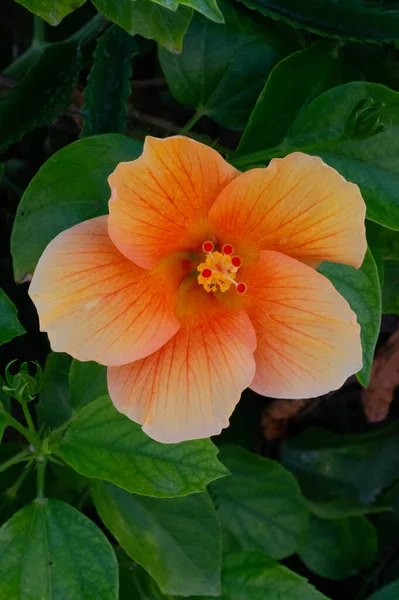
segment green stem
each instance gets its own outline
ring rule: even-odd
[[[109,21],[101,14],[99,13],[95,16],[79,30],[67,39],[70,41],[76,41],[79,46],[81,47],[85,45],[100,34],[104,28],[108,25]]]
[[[198,110],[188,122],[180,129],[178,133],[179,135],[183,135],[191,130],[195,125],[204,115],[203,111]]]
[[[17,430],[28,442],[33,445],[36,450],[40,447],[41,442],[39,437],[36,432],[30,431],[25,427],[16,419],[7,413],[5,413],[5,417],[6,425],[10,426]]]
[[[37,456],[37,499],[40,500],[44,499],[45,495],[44,496],[45,480],[45,475],[47,460],[46,456],[41,454]]]
[[[50,44],[40,44],[42,45],[36,44],[31,46],[20,56],[7,67],[3,70],[3,74],[6,76],[16,80],[22,77],[27,71],[37,60],[43,51],[43,49]]]
[[[33,461],[29,461],[13,485],[5,490],[5,496],[11,500],[11,501],[15,501],[17,497],[18,492],[29,473],[33,464]]]
[[[32,45],[39,45],[43,44],[44,41],[45,43],[45,25],[44,20],[39,17],[35,15],[34,17],[33,24],[33,38]]]
[[[23,400],[21,404],[28,427],[29,431],[35,435],[37,434],[35,427],[33,423],[32,419],[27,402]]]
[[[0,465],[0,473],[6,470],[14,465],[24,461],[25,460],[31,455],[30,451],[26,449],[24,449],[13,457],[6,461]]]
[[[51,43],[39,41],[41,34],[39,30],[42,25],[37,25],[35,20],[35,36],[31,46],[19,57],[6,68],[2,71],[4,75],[13,79],[18,79],[24,75],[27,71],[38,59],[45,48],[51,46]],[[88,43],[100,33],[106,26],[109,22],[103,15],[97,14],[79,30],[69,37],[66,41],[75,41],[81,48]]]
[[[267,161],[274,158],[284,157],[290,151],[289,147],[282,144],[274,147],[241,156],[236,158],[232,157],[229,162],[237,167],[245,166],[262,162]]]

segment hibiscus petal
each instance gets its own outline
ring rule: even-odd
[[[236,170],[225,161],[216,151],[194,140],[180,136],[162,139],[146,137],[143,154],[140,158],[132,162],[120,163],[108,179],[112,192],[110,203],[109,233],[114,243],[123,254],[144,268],[153,268],[161,258],[175,252],[194,248],[203,242],[209,235],[206,217],[213,202],[223,188],[239,174]]]
[[[320,158],[296,152],[282,159],[274,159],[267,168],[251,170],[239,176],[222,191],[210,210],[209,221],[222,243],[231,243],[244,254],[246,248],[260,250],[275,250],[289,255],[313,266],[324,260],[351,265],[357,268],[361,265],[367,247],[364,227],[365,205],[358,187],[348,182],[336,171],[324,163]]]
[[[120,365],[144,357],[157,350],[179,330],[179,323],[175,316],[175,308],[179,281],[173,277],[165,278],[162,272],[150,272],[139,267],[124,257],[113,244],[108,235],[106,216],[81,223],[60,234],[48,245],[37,266],[30,287],[29,293],[38,310],[41,330],[48,332],[53,351],[67,353],[82,361],[93,360],[105,365]]]
[[[256,344],[255,333],[245,311],[235,312],[229,310],[202,290],[202,306],[196,315],[190,309],[190,314],[183,317],[181,329],[170,341],[157,352],[146,358],[128,365],[108,369],[108,384],[111,397],[117,409],[133,420],[143,425],[143,430],[151,437],[160,442],[169,443],[208,437],[217,434],[228,425],[230,416],[243,391],[252,381],[255,371],[253,354]]]
[[[257,266],[246,269],[247,293],[245,297],[245,306],[256,331],[257,347],[255,354],[257,371],[251,388],[261,394],[277,398],[304,398],[317,396],[340,387],[349,376],[362,368],[362,355],[359,326],[355,315],[344,298],[340,295],[326,278],[308,266],[283,254],[271,251],[262,251]]]

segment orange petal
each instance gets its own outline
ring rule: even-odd
[[[113,244],[108,235],[107,217],[100,217],[79,224],[60,234],[48,245],[37,266],[30,287],[29,293],[38,310],[42,330],[48,333],[53,351],[67,353],[82,361],[93,360],[105,365],[120,365],[144,357],[157,350],[179,330],[179,323],[175,316],[176,297],[179,281],[172,277],[166,281],[161,272],[150,272],[139,267],[124,257]]]
[[[113,193],[110,202],[109,234],[115,244],[123,254],[144,268],[153,268],[161,258],[175,252],[194,248],[204,241],[209,235],[206,218],[210,207],[223,188],[238,175],[237,171],[231,166],[214,150],[205,145],[188,138],[178,136],[161,140],[150,137],[146,138],[142,156],[135,161],[119,164],[108,180]]]
[[[365,205],[358,187],[348,182],[336,171],[324,163],[320,158],[296,152],[282,159],[273,159],[267,168],[253,169],[239,176],[223,190],[210,210],[209,223],[222,243],[231,243],[244,254],[245,248],[259,250],[275,250],[289,255],[313,266],[324,260],[351,265],[357,268],[361,265],[367,247],[364,227]]]
[[[326,278],[308,266],[283,254],[271,251],[262,251],[258,266],[247,269],[245,275],[247,286],[245,305],[255,329],[258,343],[255,355],[257,371],[251,388],[261,394],[277,398],[304,398],[317,396],[340,387],[349,376],[362,368],[362,355],[359,326],[356,317],[345,300]]]
[[[151,437],[160,442],[169,443],[207,437],[217,434],[228,425],[230,416],[243,391],[252,381],[255,371],[253,354],[256,344],[254,330],[246,313],[230,311],[202,289],[203,302],[200,310],[196,315],[190,310],[183,316],[181,329],[170,341],[157,352],[144,359],[128,365],[108,369],[108,384],[111,397],[117,409],[133,420],[143,425],[143,430]]]

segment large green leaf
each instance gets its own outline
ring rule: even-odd
[[[41,424],[45,424],[51,427],[57,427],[72,417],[72,411],[69,390],[69,383],[68,379],[71,362],[71,357],[64,353],[57,353],[51,352],[47,358],[44,370],[44,385],[42,390],[39,395],[39,401],[37,407],[38,416]]]
[[[286,137],[298,114],[302,110],[315,98],[323,92],[343,82],[343,62],[340,48],[337,43],[324,41],[320,41],[306,49],[294,53],[280,61],[271,72],[252,112],[245,129],[237,150],[237,156],[276,146]]]
[[[105,479],[131,492],[148,496],[165,497],[181,496],[196,492],[204,491],[206,486],[211,481],[224,476],[229,473],[216,457],[218,450],[209,439],[189,441],[178,444],[162,444],[151,439],[142,431],[141,427],[116,410],[109,397],[105,396],[89,404],[82,409],[67,430],[60,444],[61,450],[66,462],[80,473],[89,477]]]
[[[206,17],[211,20],[217,23],[224,23],[224,19],[216,1],[217,0],[152,0],[154,1],[170,10],[177,10],[179,5],[183,5],[188,6],[201,13]]]
[[[83,5],[87,0],[15,0],[33,13],[39,16],[49,23],[49,24],[54,26],[59,24],[63,18],[76,9]]]
[[[302,543],[308,522],[308,509],[295,478],[277,462],[254,454],[237,446],[221,446],[220,459],[231,472],[231,476],[211,484],[211,490],[226,537],[226,542],[236,550],[248,550],[261,551],[275,559],[281,559],[295,552]]]
[[[318,270],[331,281],[336,289],[348,302],[357,317],[358,322],[361,328],[361,337],[363,360],[363,366],[358,376],[360,382],[364,387],[369,384],[374,352],[379,333],[381,320],[381,290],[377,267],[371,253],[368,249],[363,264],[358,270],[350,266],[324,262]]]
[[[371,221],[366,222],[367,237],[370,248],[377,253],[384,259],[395,260],[399,260],[399,232],[381,226]]]
[[[399,597],[399,579],[383,587],[370,597],[369,600],[397,600]]]
[[[93,63],[84,92],[85,103],[83,108],[84,124],[80,137],[86,137],[98,134],[113,133],[124,133],[126,127],[127,109],[127,100],[131,92],[132,57],[140,51],[136,39],[117,26],[112,26],[98,39]]]
[[[71,100],[80,66],[79,51],[76,42],[64,42],[46,46],[37,61],[10,93],[0,100],[0,152],[4,151],[9,145],[17,141],[34,128],[49,124],[55,118],[67,107]],[[29,109],[27,109],[27,99],[29,103]]]
[[[164,593],[189,596],[202,594],[216,596],[220,594],[221,560],[221,540],[220,529],[215,510],[207,493],[194,494],[180,498],[162,499],[133,495],[109,483],[97,481],[92,488],[95,505],[103,522],[127,553],[151,575]]]
[[[16,337],[24,334],[25,330],[18,320],[16,307],[3,290],[0,287],[0,345],[9,341]]]
[[[0,597],[9,600],[59,600],[63,599],[74,600],[117,600],[118,596],[117,561],[111,546],[101,531],[86,517],[70,506],[57,500],[45,500],[34,502],[21,510],[0,528]]]
[[[294,26],[309,30],[330,37],[387,41],[396,41],[399,37],[399,8],[397,3],[390,0],[371,1],[367,0],[346,0],[342,2],[335,0],[306,0],[306,2],[298,2],[298,0],[241,0],[249,7],[275,19],[281,20]]]
[[[74,359],[71,364],[69,375],[70,402],[73,409],[76,412],[86,405],[94,400],[107,394],[106,367],[97,363],[92,361],[82,362]]]
[[[378,547],[377,535],[374,526],[364,517],[355,517],[344,519],[327,520],[311,517],[310,526],[307,542],[299,551],[299,555],[308,568],[318,575],[331,579],[344,579],[371,565],[376,558]]]
[[[284,441],[281,457],[282,464],[295,474],[307,497],[321,502],[320,492],[325,487],[327,496],[343,497],[366,504],[371,504],[380,492],[396,478],[399,470],[399,424],[394,424],[366,434],[338,435],[322,429],[308,429],[301,436]]]
[[[130,559],[122,550],[118,548],[117,553],[119,565],[119,584],[120,588],[119,595],[119,600],[171,600],[171,596],[167,597],[162,593],[154,580],[135,562]]]
[[[278,148],[261,150],[241,157],[232,162],[238,166],[262,162],[275,156],[283,156],[295,150],[299,150],[320,156],[324,161],[342,174],[346,179],[359,185],[367,206],[367,215],[369,219],[391,229],[399,230],[399,163],[395,158],[399,152],[399,94],[381,85],[363,82],[355,82],[339,86],[323,93],[309,104],[298,115],[287,136]]]
[[[277,61],[294,48],[288,36],[284,38],[275,28],[272,23],[258,23],[246,12],[231,4],[224,2],[220,4],[225,18],[225,25],[220,25],[210,22],[199,15],[195,15],[185,36],[183,50],[180,55],[174,55],[160,47],[159,54],[160,62],[171,92],[178,101],[208,116],[225,126],[234,129],[244,129],[246,122],[270,70]]]
[[[324,595],[320,593],[302,577],[291,571],[266,555],[259,552],[236,552],[225,555],[222,576],[222,600],[328,600]]]
[[[80,222],[106,213],[110,193],[107,178],[119,162],[132,160],[138,157],[142,149],[141,143],[119,135],[107,134],[77,141],[60,150],[47,161],[32,180],[24,194],[18,208],[11,239],[11,251],[14,263],[14,274],[17,281],[27,272],[32,273],[40,256],[49,242],[60,232]]]
[[[381,85],[360,82],[343,85],[326,92],[313,101],[298,117],[288,139],[287,143],[298,148],[308,148],[311,153],[319,156],[328,164],[339,171],[345,178],[359,185],[366,203],[368,218],[392,229],[399,230],[399,162],[391,158],[399,153],[399,94]]]
[[[155,40],[160,44],[172,52],[181,52],[183,38],[192,17],[193,12],[191,8],[184,6],[180,6],[174,11],[150,0],[97,0],[93,0],[93,4],[109,19],[124,29],[131,35],[139,34],[146,38]]]

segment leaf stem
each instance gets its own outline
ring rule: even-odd
[[[85,45],[100,34],[102,31],[109,23],[108,19],[104,16],[102,14],[98,13],[80,29],[68,38],[68,41],[74,41],[81,47]]]
[[[28,427],[29,431],[35,435],[37,434],[35,427],[33,423],[32,419],[28,405],[26,401],[22,401],[21,403],[24,414]]]
[[[29,461],[25,466],[23,470],[17,479],[12,486],[6,489],[4,493],[6,497],[12,501],[15,501],[19,490],[29,473],[33,464],[33,461]]]
[[[11,78],[16,80],[22,77],[28,70],[37,60],[43,51],[45,47],[49,45],[49,44],[44,43],[40,45],[38,44],[32,45],[22,54],[17,58],[7,67],[3,71],[3,75]]]
[[[31,455],[30,451],[27,449],[23,450],[0,465],[0,473],[17,464],[24,461],[25,460]]]
[[[35,30],[34,38],[30,47],[7,67],[3,71],[3,75],[14,79],[18,79],[24,75],[28,70],[38,59],[45,48],[51,46],[51,43],[39,40],[42,34]],[[69,37],[66,41],[75,41],[81,49],[101,32],[109,22],[103,15],[97,14],[79,30]],[[43,26],[44,27],[44,22],[40,19],[43,25],[37,25],[38,29]]]
[[[35,431],[31,431],[20,423],[20,422],[9,414],[5,412],[5,417],[6,425],[10,426],[17,430],[28,442],[30,442],[36,450],[40,448],[40,443],[41,445],[40,439],[38,435]]]
[[[45,41],[45,25],[44,20],[34,14],[33,23],[33,35],[32,46],[42,45]]]
[[[282,144],[277,146],[237,157],[233,157],[228,161],[234,166],[239,167],[257,163],[270,160],[270,159],[275,158],[284,157],[290,150],[288,146]]]
[[[45,486],[45,474],[47,461],[47,457],[43,454],[39,454],[36,459],[37,463],[37,498],[39,501],[44,499],[45,495],[44,496]]]
[[[200,110],[198,110],[188,122],[180,129],[178,133],[179,135],[183,135],[190,131],[195,125],[204,115],[204,113]]]

